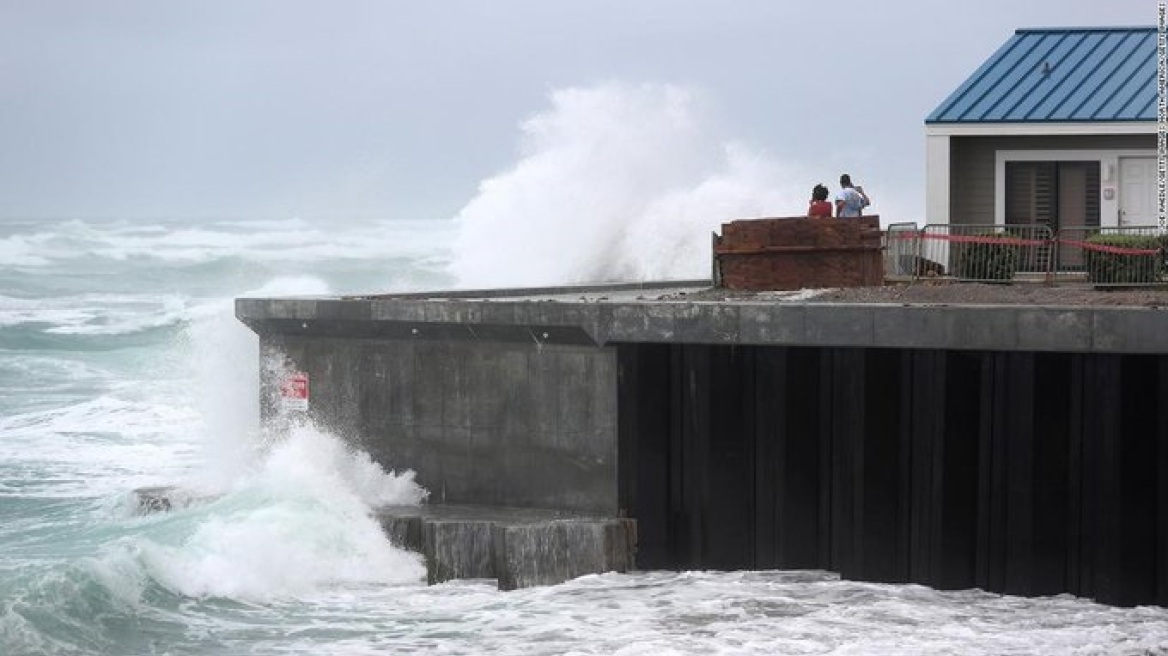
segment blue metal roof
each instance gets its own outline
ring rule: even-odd
[[[1059,122],[1068,121],[1156,121],[1157,33],[1154,27],[1088,28],[1020,29],[988,60],[926,118],[926,123]]]

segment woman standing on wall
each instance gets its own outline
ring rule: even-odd
[[[830,218],[832,215],[832,206],[827,200],[829,192],[827,188],[821,184],[817,184],[813,189],[811,200],[809,202],[809,208],[807,214],[807,218]]]

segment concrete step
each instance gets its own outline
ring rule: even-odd
[[[146,514],[176,510],[213,501],[215,497],[205,495],[173,486],[141,487],[133,490],[132,494],[138,514]]]
[[[386,533],[395,544],[422,554],[425,559],[430,583],[469,578],[495,578],[501,591],[534,586],[556,584],[582,575],[612,571],[623,572],[634,568],[636,543],[636,525],[633,519],[574,514],[563,511],[464,505],[429,504],[420,506],[398,506],[378,509],[378,516]]]
[[[511,590],[533,586],[557,584],[582,575],[612,571],[625,572],[635,568],[636,520],[575,513],[567,511],[466,505],[427,504],[418,506],[389,506],[376,509],[375,514],[390,541],[397,546],[422,554],[427,567],[427,580],[431,584],[457,579],[496,579],[500,590]],[[157,486],[132,491],[140,513],[165,512],[212,500],[172,486]]]

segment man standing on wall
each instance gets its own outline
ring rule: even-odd
[[[858,217],[862,215],[864,207],[870,205],[870,200],[862,188],[853,185],[849,174],[845,173],[840,176],[841,190],[836,194],[835,199],[836,216],[839,218]]]

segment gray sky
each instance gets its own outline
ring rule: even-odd
[[[243,0],[0,0],[0,218],[78,217],[451,218],[473,197],[480,182],[516,164],[520,123],[547,108],[551,90],[615,81],[667,83],[700,90],[715,103],[723,132],[771,156],[815,173],[851,170],[875,194],[896,198],[897,219],[918,220],[923,203],[924,117],[1019,27],[1153,25],[1157,14],[1154,0],[807,1],[757,0]]]

